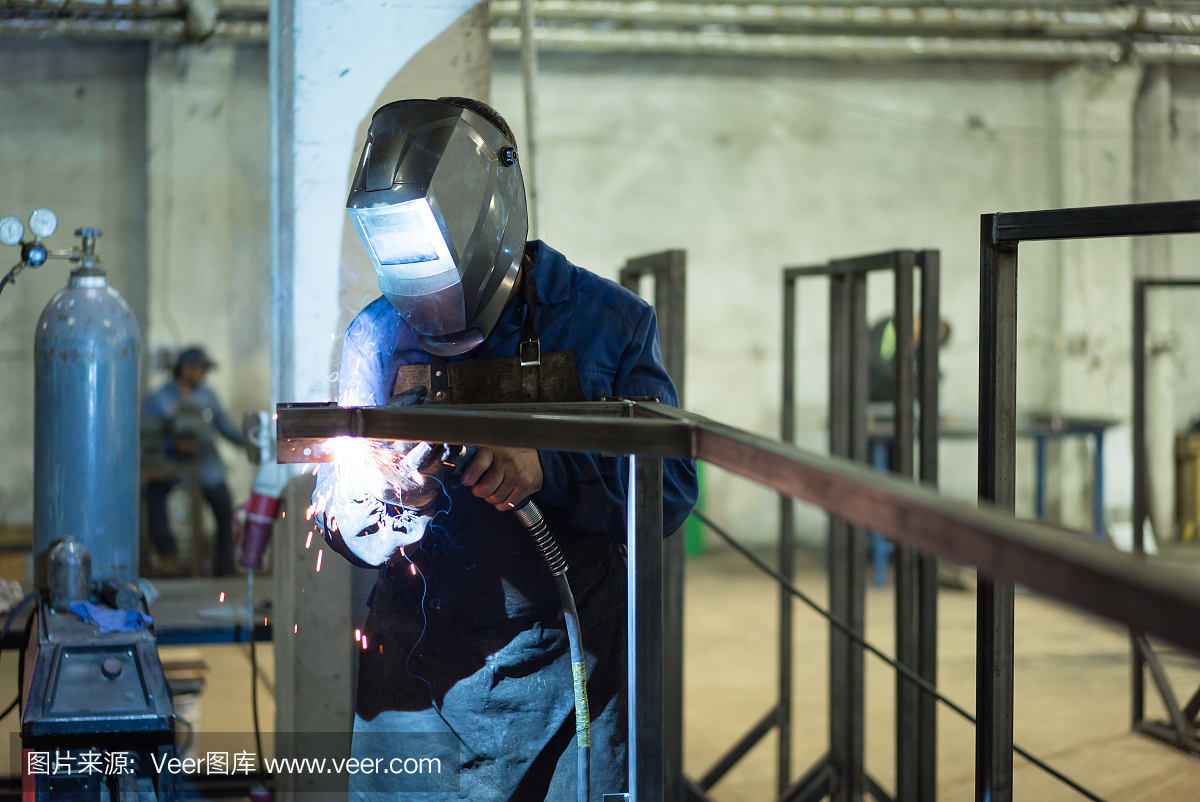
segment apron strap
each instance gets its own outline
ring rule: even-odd
[[[521,374],[521,385],[522,401],[527,403],[540,401],[541,365],[540,341],[537,335],[535,324],[536,300],[536,283],[532,268],[532,262],[527,253],[523,265],[522,290],[525,300],[525,336],[519,344],[519,355]]]
[[[451,399],[448,362],[445,356],[430,355],[429,392],[428,401],[434,403],[451,403]]]

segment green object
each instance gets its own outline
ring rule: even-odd
[[[690,557],[704,554],[706,550],[704,524],[698,519],[690,515],[685,524],[685,554]],[[704,479],[704,463],[697,462],[698,495],[695,510],[704,513],[705,486]]]
[[[883,332],[880,348],[880,357],[883,362],[889,362],[893,360],[897,346],[895,329],[893,320],[889,319]]]

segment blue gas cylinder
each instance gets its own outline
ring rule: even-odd
[[[129,306],[108,283],[104,271],[85,259],[84,266],[73,271],[68,284],[47,305],[38,322],[35,343],[35,439],[34,516],[36,569],[39,586],[45,588],[48,552],[62,537],[75,536],[91,554],[92,576],[98,581],[111,577],[135,582],[138,566],[139,486],[139,326]]]

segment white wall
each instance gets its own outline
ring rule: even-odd
[[[98,246],[112,285],[130,305],[144,332],[146,324],[145,47],[141,45],[0,39],[0,216],[15,215],[25,220],[33,209],[45,205],[59,214],[59,231],[47,241],[52,248],[70,248],[76,227],[95,226],[104,231]],[[33,348],[35,323],[48,300],[66,283],[70,264],[53,260],[38,270],[26,270],[0,297],[0,455],[5,469],[0,473],[0,528],[32,526],[33,418]],[[0,268],[5,271],[20,259],[17,248],[0,247]]]
[[[930,247],[942,250],[942,309],[955,331],[943,355],[943,404],[973,418],[976,406],[979,216],[982,212],[1051,206],[1058,141],[1052,76],[1043,67],[946,64],[863,65],[711,59],[543,56],[539,90],[542,166],[546,204],[545,239],[579,264],[611,278],[630,255],[672,247],[687,248],[689,264],[688,400],[694,410],[766,434],[779,434],[781,267],[900,247]],[[1031,248],[1022,253],[1019,398],[1024,406],[1045,406],[1055,401],[1053,342],[1059,295],[1050,249]],[[809,281],[800,294],[798,440],[806,447],[825,450],[827,293],[820,281]],[[709,473],[708,502],[711,513],[748,538],[768,538],[775,527],[776,506],[771,495],[714,472]],[[512,57],[496,60],[492,98],[523,137],[519,68]],[[950,493],[975,497],[974,445],[943,446],[943,485]],[[870,287],[872,318],[890,306],[890,279],[879,276]],[[811,512],[801,522],[812,541],[823,533],[821,517]]]
[[[148,352],[171,351],[201,343],[219,365],[207,378],[237,422],[245,412],[270,407],[269,109],[266,47],[214,44],[201,46],[152,46],[145,81],[147,95],[149,264],[149,326],[142,336]],[[254,473],[242,450],[221,441],[231,489],[237,501],[247,498]],[[168,370],[150,370],[147,381],[151,389],[171,378]]]

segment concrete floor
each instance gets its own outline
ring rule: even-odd
[[[1129,732],[1129,652],[1127,636],[1120,628],[1036,597],[1019,596],[1016,605],[1015,741],[1110,802],[1171,802],[1200,799],[1200,763],[1156,742]],[[772,583],[735,553],[715,552],[688,563],[685,769],[697,777],[775,702],[777,591]],[[826,751],[827,738],[827,627],[813,612],[796,604],[794,772],[800,774]],[[969,711],[974,709],[975,663],[975,592],[943,590],[940,597],[939,686],[943,693]],[[888,790],[894,787],[894,672],[881,661],[867,655],[866,761],[869,772]],[[939,799],[948,802],[973,799],[974,730],[970,724],[942,706],[939,715]],[[775,740],[770,736],[710,792],[718,802],[761,802],[773,798]],[[1019,800],[1078,800],[1083,798],[1022,759],[1015,758],[1015,797]],[[892,590],[868,592],[867,638],[886,653],[893,653]],[[1189,695],[1200,683],[1200,661],[1168,654],[1166,666],[1180,695]],[[813,561],[799,571],[798,586],[825,607],[825,576]],[[1150,717],[1163,714],[1148,690]]]
[[[1171,802],[1200,799],[1200,763],[1128,730],[1129,678],[1127,638],[1121,629],[1032,596],[1017,599],[1015,732],[1017,742],[1111,802]],[[689,561],[687,623],[686,768],[695,778],[772,705],[776,684],[776,587],[736,554],[716,551]],[[825,751],[827,726],[827,628],[812,612],[796,604],[794,771],[799,774]],[[201,708],[200,729],[210,732],[250,732],[250,665],[246,646],[201,647],[210,670]],[[944,693],[970,711],[974,706],[974,641],[975,597],[972,591],[943,590],[941,597],[939,684]],[[893,671],[867,655],[867,767],[886,789],[893,787]],[[939,799],[949,802],[973,799],[973,727],[943,707],[939,716]],[[767,802],[774,788],[774,737],[769,737],[711,791],[717,802]],[[1043,802],[1082,798],[1018,757],[1016,761],[1016,799]],[[892,653],[892,591],[871,589],[868,595],[868,638],[887,653]],[[259,711],[264,727],[274,727],[273,654],[269,644],[260,646]],[[1166,666],[1182,696],[1200,685],[1200,661],[1168,653]],[[825,580],[815,561],[800,569],[798,584],[824,606]],[[15,687],[15,655],[0,661],[0,687]],[[0,734],[9,735],[17,724],[15,715],[0,722]],[[9,755],[0,750],[0,771],[8,771]],[[1151,716],[1162,715],[1152,694]],[[164,659],[175,650],[163,648]]]

